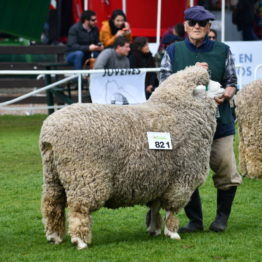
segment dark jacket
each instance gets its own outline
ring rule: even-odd
[[[246,27],[253,26],[255,19],[255,6],[256,0],[239,0],[238,4],[236,6],[233,11],[232,16],[232,22],[237,25],[238,30],[242,30]]]
[[[89,45],[93,44],[97,44],[99,41],[99,34],[97,26],[88,31],[82,27],[84,26],[79,22],[70,27],[68,36],[67,47],[67,52],[75,51],[79,50],[85,52],[89,52]]]
[[[133,68],[154,68],[155,66],[154,58],[153,57],[151,52],[147,53],[142,53],[142,52],[138,50],[133,50],[129,58],[130,62],[130,67]],[[152,85],[155,89],[159,84],[159,80],[158,82],[157,74],[153,72],[149,72],[146,74],[145,87],[149,86],[147,85]],[[146,93],[147,98],[151,95]]]

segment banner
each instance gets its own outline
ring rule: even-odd
[[[254,81],[255,73],[255,69],[257,65],[262,64],[262,41],[233,41],[231,42],[226,42],[227,45],[229,45],[234,58],[235,64],[235,65],[239,65],[241,66],[236,68],[236,72],[238,77],[239,86],[242,87],[247,84],[248,84],[253,81]],[[258,70],[257,79],[262,79],[262,67]]]
[[[129,69],[105,69],[103,73],[99,73],[91,74],[90,81],[90,91],[92,103],[105,104],[119,104],[121,105],[142,103],[146,101],[145,92],[145,72],[141,73],[140,69],[135,68]]]

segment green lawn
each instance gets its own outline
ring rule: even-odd
[[[115,210],[103,209],[93,214],[93,242],[89,249],[79,251],[71,245],[68,234],[61,245],[49,244],[45,238],[41,221],[40,204],[42,179],[40,155],[38,148],[38,137],[41,124],[46,116],[39,115],[31,116],[0,116],[0,261],[6,262],[41,261],[47,262],[88,261],[104,262],[119,261],[169,261],[175,262],[190,261],[195,262],[215,261],[248,262],[262,261],[262,207],[261,203],[262,197],[262,181],[244,178],[244,184],[239,187],[234,204],[227,231],[223,233],[208,232],[208,227],[215,215],[215,204],[216,192],[212,184],[211,178],[200,188],[203,202],[205,233],[183,234],[181,241],[170,240],[163,236],[155,237],[148,236],[145,231],[144,218],[147,208],[139,206]],[[182,225],[187,221],[183,210],[179,216]]]

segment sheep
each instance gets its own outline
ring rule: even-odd
[[[240,169],[242,173],[246,175],[250,178],[262,178],[262,111],[262,80],[256,80],[247,85],[239,91],[235,99],[236,103],[236,112],[239,129],[239,151]]]
[[[62,242],[65,229],[65,217],[64,210],[68,206],[68,220],[71,242],[76,245],[78,249],[86,248],[91,242],[91,213],[103,207],[114,208],[148,204],[153,209],[147,223],[149,233],[157,235],[161,232],[158,212],[160,208],[167,210],[164,235],[174,239],[180,239],[178,232],[178,219],[173,215],[186,205],[195,189],[205,181],[208,173],[210,152],[216,125],[216,105],[213,99],[200,95],[194,95],[195,86],[208,84],[209,78],[207,70],[197,66],[187,68],[172,75],[160,85],[147,102],[135,105],[74,104],[57,111],[45,120],[42,127],[40,137],[40,147],[42,159],[44,178],[42,198],[42,208],[43,220],[47,240],[58,244]],[[170,134],[172,146],[172,150],[165,150],[149,149],[147,132],[166,132]]]

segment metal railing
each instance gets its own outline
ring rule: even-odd
[[[0,103],[0,107],[12,104],[39,93],[55,87],[68,82],[76,78],[78,78],[78,103],[82,103],[82,75],[88,75],[98,73],[103,73],[105,69],[100,69],[96,70],[4,70],[0,71],[0,75],[65,75],[63,76],[72,75],[46,86],[38,89],[26,94],[11,100],[4,102]],[[142,68],[141,67],[140,72],[159,72],[161,68]]]
[[[11,100],[0,103],[1,109],[12,110],[11,107],[5,108],[6,105],[9,105],[30,97],[47,90],[68,82],[74,79],[78,78],[78,103],[82,103],[82,75],[88,75],[105,72],[105,69],[99,69],[95,70],[1,70],[0,75],[57,75],[63,75],[66,77],[63,79],[46,86],[33,91],[19,97],[15,98]],[[159,72],[161,68],[140,68],[140,72]],[[45,109],[55,108],[60,108],[64,106],[46,106]],[[239,81],[239,86],[242,87],[242,75],[240,72]],[[240,68],[244,66],[241,65],[236,65],[236,68]],[[33,107],[35,108],[30,108],[35,110],[40,109],[40,107]],[[256,68],[262,67],[262,65],[258,65],[260,66]],[[45,108],[42,105],[41,109]],[[256,75],[256,70],[255,73]]]

